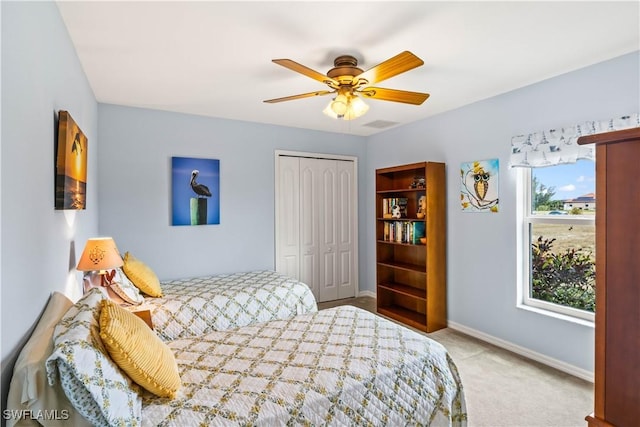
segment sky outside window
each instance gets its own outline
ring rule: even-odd
[[[542,168],[532,168],[532,175],[542,184],[548,188],[554,188],[555,193],[551,200],[564,200],[576,198],[591,193],[595,193],[595,163],[590,160],[580,160],[575,163]]]

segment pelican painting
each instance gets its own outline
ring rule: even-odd
[[[181,157],[172,157],[172,225],[197,225],[220,224],[219,160]]]

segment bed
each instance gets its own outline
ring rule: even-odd
[[[104,293],[91,291],[67,311],[55,328],[53,351],[39,355],[21,353],[17,366],[41,366],[29,375],[43,376],[45,361],[49,387],[62,386],[63,395],[51,400],[39,390],[25,401],[17,403],[25,393],[25,373],[15,372],[9,392],[9,409],[29,410],[36,407],[57,410],[61,402],[74,408],[61,425],[140,425],[149,426],[234,425],[409,425],[466,426],[466,412],[463,388],[455,365],[443,345],[405,327],[355,307],[344,306],[202,335],[165,342],[153,336],[173,354],[182,385],[172,397],[159,397],[137,386],[106,353],[96,337],[98,303],[104,303]],[[32,345],[31,341],[46,342],[48,337],[39,334],[32,337],[25,348]],[[71,364],[84,365],[84,375],[68,368]],[[97,406],[87,410],[88,400]],[[149,335],[154,333],[141,322]],[[42,382],[42,378],[30,378],[31,381]],[[45,420],[44,425],[56,425]]]
[[[249,326],[234,330],[211,333],[197,339],[179,339],[168,344],[176,356],[182,380],[182,388],[175,399],[162,399],[147,393],[142,398],[142,422],[143,426],[230,425],[276,426],[281,425],[372,425],[390,426],[411,425],[463,425],[466,419],[464,397],[457,369],[444,348],[440,344],[397,324],[352,306],[342,306],[292,318]]]
[[[239,327],[258,322],[288,318],[295,315],[318,311],[316,301],[310,288],[304,283],[272,270],[264,270],[204,276],[161,282],[151,267],[127,251],[123,256],[123,266],[115,269],[108,286],[102,286],[102,276],[93,272],[85,276],[83,283],[85,292],[94,287],[101,287],[111,299],[121,304],[130,304],[131,311],[149,310],[150,321],[161,339],[167,341],[179,338],[198,336],[213,331]]]
[[[225,330],[271,320],[284,319],[300,314],[317,312],[317,303],[309,287],[304,283],[274,271],[268,270],[200,277],[161,282],[163,296],[159,298],[146,297],[142,307],[151,311],[152,322],[158,336],[165,341],[202,335],[209,332]]]

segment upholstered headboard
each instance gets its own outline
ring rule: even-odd
[[[6,410],[11,412],[3,412],[3,416],[7,419],[7,427],[40,425],[49,426],[75,426],[82,427],[90,425],[72,406],[58,383],[54,386],[48,385],[45,363],[53,349],[53,334],[55,326],[74,303],[61,293],[54,292],[51,296],[44,312],[31,336],[21,351],[15,364],[9,390]]]

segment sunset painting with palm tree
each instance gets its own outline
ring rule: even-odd
[[[56,159],[55,204],[55,209],[66,209],[75,210],[86,209],[87,158],[87,138],[67,111],[60,111],[58,125],[58,139]]]

